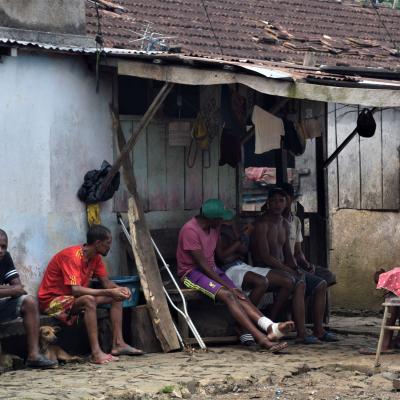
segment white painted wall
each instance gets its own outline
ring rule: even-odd
[[[86,61],[77,56],[56,56],[37,53],[21,53],[16,57],[4,57],[0,66],[0,189],[0,227],[9,233],[9,250],[30,293],[35,293],[43,271],[52,255],[67,246],[84,242],[86,229],[85,206],[76,198],[76,193],[83,180],[84,174],[89,170],[98,168],[104,158],[112,163],[113,149],[111,120],[108,105],[112,97],[110,81],[102,80],[99,94],[95,90],[96,83],[94,73],[88,69]],[[111,201],[102,204],[102,222],[115,231],[116,227]],[[112,273],[118,270],[119,252],[118,240],[116,240],[106,261]]]

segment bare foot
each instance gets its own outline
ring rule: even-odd
[[[123,344],[123,345],[113,347],[111,354],[114,356],[120,356],[124,355],[131,356],[143,355],[145,353],[141,350],[133,347],[127,344]]]
[[[279,333],[277,334],[273,332],[272,325],[269,326],[267,332],[267,336],[270,341],[277,341],[279,340],[281,336],[283,336],[288,333],[294,331],[295,327],[295,323],[292,321],[288,321],[284,322],[278,323],[277,327],[280,334]]]
[[[119,358],[112,355],[113,354],[107,354],[102,352],[98,352],[100,353],[92,354],[91,361],[91,363],[98,364],[105,364],[111,362],[120,360],[119,359]]]

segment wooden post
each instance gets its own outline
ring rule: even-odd
[[[147,126],[175,84],[166,82],[151,104],[142,118],[138,125],[133,132],[130,138],[121,151],[119,156],[108,173],[102,184],[101,195],[105,191],[111,182],[113,178],[120,168],[122,164],[125,159],[130,153],[140,134]]]
[[[155,333],[159,341],[164,352],[180,349],[180,345],[176,333],[165,295],[163,290],[163,286],[156,257],[147,225],[137,192],[135,187],[133,196],[129,200],[129,207],[128,214],[132,247],[135,258],[137,268],[143,290],[151,317]]]

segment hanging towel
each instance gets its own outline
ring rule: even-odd
[[[254,106],[252,117],[252,121],[255,126],[255,153],[260,154],[264,153],[273,149],[279,149],[281,142],[281,136],[285,134],[283,120],[267,112],[258,106]]]
[[[319,120],[314,118],[309,118],[311,119],[307,119],[300,121],[296,127],[301,134],[304,138],[305,139],[310,139],[318,137],[322,136],[321,135],[321,131],[322,129]]]

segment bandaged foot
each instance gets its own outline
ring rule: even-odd
[[[272,341],[277,341],[284,336],[295,329],[295,325],[293,321],[285,321],[287,322],[276,323],[272,323],[269,328],[267,334],[268,332],[268,339]]]

